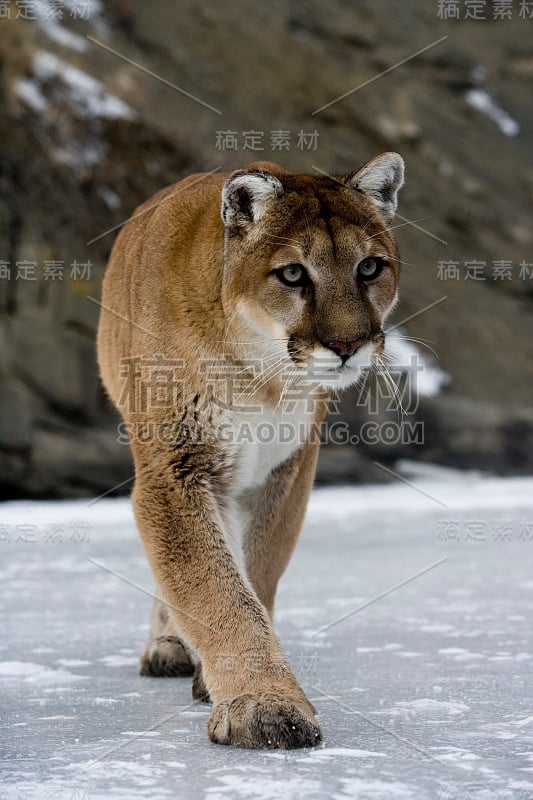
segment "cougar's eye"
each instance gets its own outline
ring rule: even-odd
[[[383,259],[375,257],[367,257],[360,262],[357,268],[357,275],[359,279],[365,281],[374,279],[379,275],[383,267]]]
[[[276,273],[280,281],[286,285],[293,287],[306,285],[309,281],[308,275],[304,267],[297,263],[291,263],[279,269]]]

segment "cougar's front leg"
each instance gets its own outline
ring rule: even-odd
[[[319,446],[319,442],[307,442],[290,458],[272,471],[264,487],[247,492],[242,501],[248,522],[244,539],[244,551],[247,574],[258,596],[272,618],[278,581],[288,565],[299,536],[314,478]]]
[[[137,448],[134,452],[138,476],[133,494],[135,515],[154,574],[180,630],[201,660],[204,681],[214,704],[207,728],[212,741],[244,747],[288,748],[316,745],[321,738],[312,707],[284,659],[266,611],[248,580],[240,571],[227,544],[216,499],[212,491],[210,468],[196,462],[193,471],[187,467],[193,455],[175,457],[162,462],[161,454],[145,453]]]

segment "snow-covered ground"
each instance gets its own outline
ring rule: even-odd
[[[127,501],[103,499],[96,502],[7,503],[0,507],[1,602],[3,619],[0,656],[2,799],[201,798],[208,800],[256,800],[340,798],[438,800],[525,800],[533,797],[533,646],[531,624],[533,613],[533,479],[496,479],[404,464],[401,472],[408,484],[319,490],[313,495],[301,541],[279,591],[276,620],[279,637],[295,671],[318,710],[325,741],[319,749],[287,752],[242,751],[211,744],[206,736],[207,707],[191,703],[191,679],[150,679],[137,676],[137,656],[147,636],[152,581]]]

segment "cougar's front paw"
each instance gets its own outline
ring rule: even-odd
[[[209,737],[214,742],[246,748],[287,749],[314,746],[320,743],[322,739],[321,732],[313,716],[308,712],[280,696],[273,694],[264,694],[257,696],[248,694],[239,696],[230,701],[223,701],[215,706],[209,719],[208,726]]]
[[[194,673],[194,666],[189,655],[180,639],[175,636],[160,636],[148,642],[141,656],[140,665],[140,674],[144,676],[161,677],[170,677],[189,676]]]

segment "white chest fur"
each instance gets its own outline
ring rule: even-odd
[[[241,491],[263,485],[271,471],[291,456],[308,438],[313,418],[313,407],[309,399],[300,399],[287,402],[285,409],[267,407],[233,415],[233,438],[232,447],[235,469],[234,494],[238,495]]]
[[[245,510],[240,502],[240,496],[247,490],[261,487],[273,470],[293,455],[308,439],[314,419],[313,404],[309,398],[287,401],[283,410],[266,406],[241,412],[233,412],[226,417],[224,425],[224,438],[227,443],[233,465],[233,477],[230,496],[227,500],[223,514],[228,543],[238,563],[243,567],[243,539],[247,528],[254,522],[250,517],[250,512]]]

